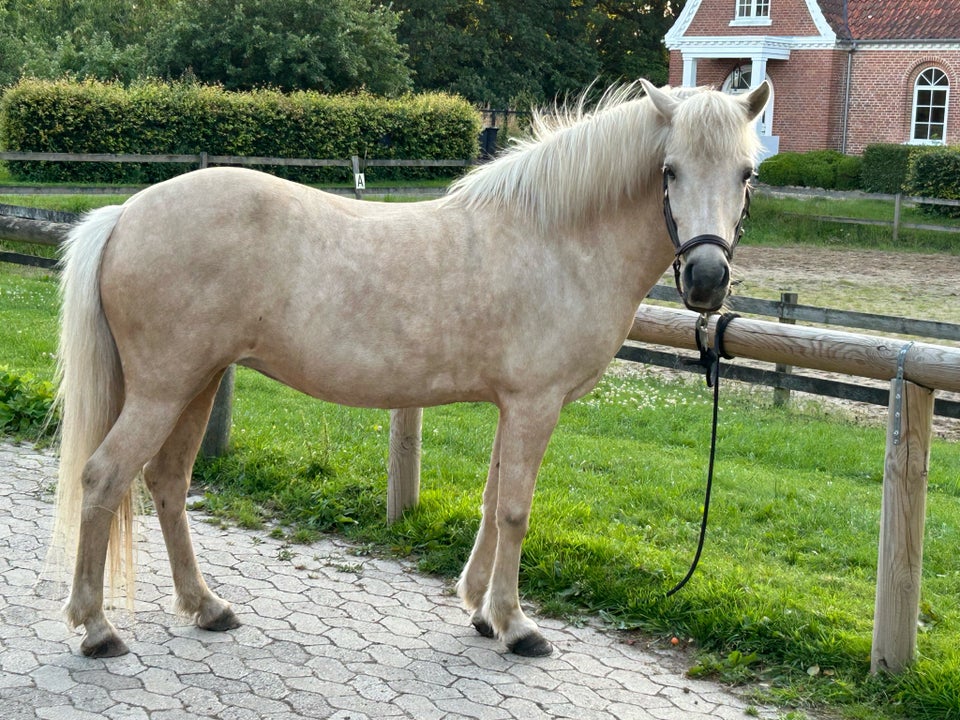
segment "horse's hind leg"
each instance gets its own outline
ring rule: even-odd
[[[191,403],[182,414],[175,428],[157,455],[144,468],[144,479],[154,501],[171,565],[176,596],[177,611],[194,618],[198,626],[206,630],[222,631],[234,628],[240,624],[227,602],[223,601],[208,588],[199,570],[190,537],[185,504],[195,459],[199,449],[222,374],[221,372]]]
[[[541,634],[536,624],[523,613],[519,603],[518,582],[521,546],[527,530],[537,474],[562,405],[559,399],[545,397],[522,399],[517,398],[502,402],[498,429],[499,443],[499,466],[496,508],[496,544],[489,584],[480,613],[480,620],[485,622],[513,653],[526,656],[540,656],[552,653],[552,646]],[[481,628],[475,615],[474,625]]]
[[[92,657],[107,657],[127,653],[127,648],[105,616],[103,606],[104,571],[111,524],[123,498],[145,463],[155,454],[175,423],[180,411],[180,406],[148,402],[128,397],[119,417],[104,440],[87,462],[82,473],[83,495],[77,556],[73,583],[66,611],[67,618],[72,626],[83,625],[87,633],[80,647],[84,655]]]

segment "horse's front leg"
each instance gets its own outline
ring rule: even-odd
[[[467,610],[471,612],[471,622],[480,634],[486,637],[493,637],[495,632],[483,615],[482,606],[489,585],[497,544],[498,533],[496,525],[500,462],[500,426],[499,422],[494,441],[487,481],[484,489],[481,524],[471,553],[457,584],[457,592]]]
[[[496,509],[496,546],[489,583],[481,609],[480,617],[512,652],[526,656],[542,656],[552,653],[552,646],[541,634],[536,624],[523,613],[519,603],[518,582],[521,546],[527,530],[537,474],[550,437],[557,421],[562,403],[557,399],[512,400],[502,403],[498,429],[499,463]]]

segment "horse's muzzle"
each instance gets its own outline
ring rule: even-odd
[[[687,260],[682,271],[682,296],[684,304],[688,309],[702,313],[714,312],[720,309],[729,294],[730,273],[729,264],[723,255],[712,253],[705,256],[698,256]]]

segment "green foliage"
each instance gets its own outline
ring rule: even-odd
[[[633,0],[539,0],[535,3],[512,0],[254,0],[150,0],[34,0],[0,3],[0,87],[11,86],[23,77],[131,82],[158,77],[173,81],[195,79],[237,90],[269,88],[331,92],[360,91],[396,96],[410,90],[455,92],[477,102],[521,108],[550,101],[569,92],[577,92],[596,80],[600,86],[645,77],[660,84],[667,81],[668,56],[661,39],[684,4],[665,0],[638,3]]]
[[[453,91],[481,104],[526,109],[531,104],[544,104],[571,92],[577,92],[596,80],[600,86],[644,76],[659,84],[667,81],[668,57],[661,40],[679,8],[662,0],[641,4],[627,0],[585,0],[573,4],[567,0],[542,0],[533,4],[509,0],[393,0],[402,17],[397,36],[408,48],[416,85],[420,88]]]
[[[475,157],[477,151],[479,116],[463,99],[438,93],[388,99],[367,94],[331,96],[308,91],[285,94],[269,89],[240,94],[212,86],[152,81],[137,83],[127,88],[115,83],[23,80],[0,99],[0,145],[8,150],[66,152],[217,154],[279,157],[348,158],[354,154],[364,157],[434,159]],[[151,163],[137,164],[10,162],[8,168],[16,180],[39,182],[79,182],[153,183],[184,172],[184,165]],[[272,172],[304,182],[342,181],[348,178],[349,168],[281,168]],[[450,169],[395,168],[371,168],[371,179],[450,176]]]
[[[0,84],[10,85],[22,77],[118,80],[127,83],[146,77],[196,78],[232,89],[268,87],[339,92],[363,90],[394,95],[411,88],[405,52],[395,36],[399,16],[387,6],[371,0],[302,0],[293,4],[284,0],[216,0],[200,2],[189,0],[153,0],[147,3],[124,0],[33,0],[0,9]]]
[[[835,166],[836,174],[836,189],[841,190],[853,190],[861,188],[862,158],[857,156],[844,155],[837,161]]]
[[[908,193],[915,196],[941,199],[960,200],[960,147],[935,147],[920,153],[914,153],[910,158],[905,188]],[[923,206],[930,212],[950,217],[960,217],[960,208],[927,204]]]
[[[907,176],[911,154],[918,148],[907,145],[879,143],[868,145],[863,152],[862,180],[863,189],[868,192],[894,194],[902,192]]]
[[[53,401],[53,387],[50,382],[38,380],[28,373],[19,375],[0,366],[0,434],[7,434],[30,437],[36,439],[51,433],[54,423],[47,423]]]
[[[764,160],[759,169],[759,178],[761,182],[774,186],[796,186],[846,190],[859,188],[860,167],[861,159],[854,156],[848,156],[833,150],[821,150],[802,153],[794,152],[780,153]]]
[[[148,36],[151,60],[158,74],[170,78],[193,77],[205,83],[219,83],[229,90],[248,90],[270,86],[286,91],[311,89],[331,93],[364,89],[375,94],[396,95],[412,88],[405,54],[395,35],[399,16],[389,6],[368,0],[297,0],[246,0],[242,4],[231,0],[177,0],[158,28]]]
[[[11,85],[22,77],[56,78],[67,76],[83,78],[94,77],[128,82],[149,74],[147,52],[143,41],[147,33],[158,26],[157,19],[170,8],[170,0],[154,0],[149,3],[134,3],[127,0],[76,0],[70,3],[59,0],[33,0],[29,2],[6,3],[0,11],[0,85]]]

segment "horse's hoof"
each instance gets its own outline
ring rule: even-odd
[[[104,658],[120,656],[128,653],[129,649],[123,641],[115,635],[113,635],[100,642],[90,643],[85,639],[81,644],[80,648],[83,655],[90,658]]]
[[[471,621],[477,632],[482,636],[486,638],[495,638],[495,633],[491,625],[483,619],[477,619]]]
[[[534,632],[522,637],[507,646],[511,653],[521,656],[528,657],[542,657],[550,655],[553,651],[553,647],[551,643],[544,638],[541,634]]]
[[[202,623],[198,621],[198,627],[205,630],[216,632],[222,632],[238,628],[241,624],[239,620],[231,608],[227,607],[217,616],[210,621]]]

